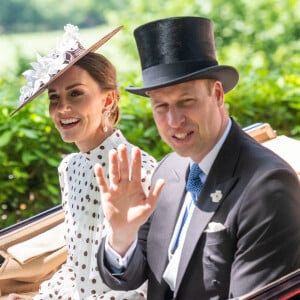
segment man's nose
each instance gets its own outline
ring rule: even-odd
[[[181,126],[185,119],[184,114],[179,110],[181,109],[175,108],[169,108],[167,115],[168,124],[170,127],[177,128]]]

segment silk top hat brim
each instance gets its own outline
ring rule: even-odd
[[[138,95],[145,96],[147,91],[188,81],[198,79],[215,79],[221,81],[225,93],[234,88],[238,81],[239,75],[235,68],[227,65],[219,65],[216,58],[214,40],[213,24],[211,20],[199,17],[175,17],[160,20],[148,23],[137,28],[134,33],[142,68],[143,86],[139,87],[130,86],[126,88],[127,91]]]
[[[35,79],[29,84],[27,79],[27,86],[22,87],[21,94],[18,107],[9,115],[12,116],[27,104],[33,100],[38,96],[55,80],[64,73],[78,61],[89,53],[96,50],[104,44],[112,37],[121,30],[123,26],[119,26],[104,36],[90,47],[88,49],[84,49],[80,43],[72,36],[68,38],[71,40],[71,45],[73,42],[75,46],[70,50],[63,53],[63,59],[60,67],[49,74],[48,78],[43,81],[38,81],[39,77]],[[45,63],[46,62],[49,61],[48,57],[38,57],[38,63],[32,63],[33,67],[39,63],[44,66]],[[29,71],[35,72],[35,78],[40,73],[37,66],[36,69],[38,70],[29,70],[22,74],[26,77],[25,73]],[[51,57],[56,56],[56,54],[59,49],[55,49],[50,55]],[[34,83],[38,83],[38,87],[33,87]],[[26,97],[26,90],[30,89],[29,90],[28,96]],[[50,62],[48,68],[51,69],[51,64]],[[52,63],[57,59],[52,59]],[[70,25],[72,27],[77,28],[76,26]],[[41,62],[44,58],[45,62],[42,62]],[[22,89],[25,90],[22,94]],[[52,70],[54,67],[52,65]],[[31,91],[34,90],[34,92]]]

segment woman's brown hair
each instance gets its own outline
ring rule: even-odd
[[[98,53],[91,52],[89,53],[74,64],[88,72],[91,77],[97,82],[102,90],[115,90],[116,97],[110,111],[110,119],[115,125],[119,121],[120,117],[120,111],[118,103],[120,98],[120,94],[117,82],[117,77],[116,70],[112,63],[108,59],[102,55]]]

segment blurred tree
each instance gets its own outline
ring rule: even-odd
[[[30,0],[25,1],[21,0],[11,0],[7,1],[1,1],[0,20],[0,32],[5,33],[31,31],[37,23],[41,22],[42,20],[41,16],[36,8],[32,5],[32,1]]]
[[[44,26],[48,26],[42,30],[48,30],[59,29],[63,27],[66,23],[70,23],[75,24],[81,27],[81,28],[90,27],[105,23],[102,12],[99,13],[99,8],[95,10],[95,4],[96,4],[94,0],[79,1],[67,0],[63,1],[57,0],[46,0],[42,1],[36,0],[32,0],[34,7],[38,10],[42,17],[44,21]],[[104,1],[98,3],[97,7],[109,6],[109,2],[102,2]]]
[[[21,0],[8,0],[1,2],[0,19],[0,32],[6,33],[27,32],[46,31],[60,29],[67,23],[72,23],[84,28],[104,24],[106,21],[104,15],[107,10],[121,11],[127,4],[126,0],[122,1],[112,0],[108,1],[88,0],[83,1],[63,0],[46,0],[42,1],[38,0],[29,0],[25,1]]]

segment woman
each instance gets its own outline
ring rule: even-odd
[[[62,161],[59,167],[59,175],[63,207],[65,214],[65,237],[68,248],[68,255],[66,263],[57,271],[51,279],[41,284],[38,294],[32,299],[74,299],[145,299],[145,285],[138,290],[126,292],[112,291],[102,282],[97,267],[96,255],[101,238],[106,234],[107,228],[102,210],[100,195],[94,172],[94,165],[100,162],[108,176],[108,159],[109,151],[125,145],[130,152],[134,148],[115,127],[119,119],[120,114],[118,105],[119,97],[115,68],[103,55],[91,52],[87,52],[74,63],[69,63],[68,69],[61,74],[56,75],[55,80],[50,80],[47,84],[49,103],[49,113],[64,142],[74,142],[78,148],[80,152],[67,155]],[[153,157],[142,151],[142,180],[145,191],[149,190],[151,176],[156,163]],[[8,299],[26,299],[16,294],[10,294]],[[26,101],[27,103],[33,99],[31,95]]]

